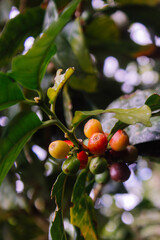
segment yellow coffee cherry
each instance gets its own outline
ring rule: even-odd
[[[48,149],[51,156],[57,159],[61,159],[65,158],[68,154],[70,150],[70,149],[69,145],[65,142],[61,140],[57,140],[52,142],[51,142]]]

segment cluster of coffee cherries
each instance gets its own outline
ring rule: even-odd
[[[53,141],[49,146],[49,152],[51,156],[57,159],[67,159],[62,163],[62,168],[63,172],[67,175],[72,175],[76,173],[80,169],[86,168],[88,166],[91,173],[95,175],[96,182],[100,183],[104,183],[108,181],[109,177],[113,180],[119,182],[123,182],[129,179],[131,173],[128,165],[136,161],[138,156],[138,151],[134,146],[129,144],[129,138],[125,131],[120,129],[113,135],[109,141],[108,140],[109,134],[103,131],[101,123],[96,119],[90,119],[84,126],[84,133],[86,137],[85,141],[80,140],[80,148],[75,147],[70,140],[61,140]]]

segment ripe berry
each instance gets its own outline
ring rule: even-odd
[[[98,133],[103,133],[102,127],[100,122],[96,119],[91,119],[85,124],[84,129],[84,133],[87,138],[89,138],[95,133],[100,132]]]
[[[123,159],[126,163],[130,163],[130,164],[135,162],[137,160],[138,156],[138,151],[136,147],[132,145],[128,145],[125,150],[124,152],[123,150]]]
[[[88,148],[91,153],[96,155],[100,155],[104,154],[107,148],[108,141],[105,135],[106,134],[100,133],[94,133],[89,140],[88,144]]]
[[[48,149],[51,156],[57,159],[61,159],[65,158],[65,156],[69,153],[70,149],[69,145],[65,142],[61,140],[56,140],[58,141],[54,141],[51,143],[50,144]]]
[[[64,161],[62,167],[62,171],[67,175],[72,175],[76,174],[79,169],[80,165],[80,161],[74,156],[72,156],[70,157]]]
[[[125,131],[123,130],[118,130],[112,137],[109,143],[111,147],[114,151],[120,151],[124,150],[129,143],[129,138]]]
[[[119,182],[123,182],[127,180],[128,180],[128,177],[129,179],[131,173],[130,170],[126,164],[122,162],[116,162],[118,163],[113,163],[110,167],[109,172],[110,170],[110,177],[115,181]]]
[[[88,162],[88,156],[85,151],[80,151],[82,152],[77,153],[77,157],[80,162],[80,169],[82,169],[86,167]]]
[[[105,158],[103,157],[94,157],[96,158],[92,158],[89,165],[89,170],[90,168],[91,173],[96,174],[97,174],[101,173],[105,171],[107,166],[107,162]]]
[[[64,140],[64,142],[66,142],[69,146],[73,147],[75,145],[69,140]]]

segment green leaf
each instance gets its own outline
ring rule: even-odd
[[[71,46],[72,50],[75,55],[82,70],[87,73],[91,74],[95,74],[96,72],[96,70],[93,66],[89,52],[87,47],[86,46],[85,39],[84,37],[82,28],[80,23],[80,19],[79,18],[75,20],[75,21],[68,24],[67,25],[65,29],[66,37]]]
[[[97,70],[93,64],[92,61],[89,51],[86,45],[84,36],[82,28],[79,19],[75,19],[77,20],[71,22],[67,24],[61,33],[56,39],[56,42],[57,52],[53,58],[53,60],[57,68],[59,68],[63,67],[64,69],[69,67],[70,66],[74,66],[75,68],[75,73],[70,79],[69,84],[72,88],[80,90],[83,90],[87,92],[93,92],[96,90],[97,84]]]
[[[73,207],[71,207],[70,212],[71,219],[71,223],[81,229],[81,233],[84,237],[85,240],[98,240],[98,239],[95,227],[93,220],[94,220],[94,208],[92,199],[85,193],[85,184],[88,171],[85,169],[80,173],[79,177],[78,177],[73,190],[72,199]]]
[[[26,38],[30,36],[32,36],[36,37],[40,32],[42,27],[44,16],[45,11],[41,8],[40,7],[36,7],[36,8],[26,10],[26,12],[22,14],[19,14],[14,18],[8,21],[3,30],[0,36],[0,57],[1,55],[0,62],[0,67],[1,67],[7,64],[11,59],[14,55],[24,48],[23,43]]]
[[[2,110],[9,107],[10,106],[15,104],[22,100],[24,100],[24,98],[23,94],[21,90],[17,84],[16,82],[15,82],[5,74],[1,72],[0,73],[0,88],[1,92],[0,97],[0,110]]]
[[[53,240],[62,239],[60,240],[65,240],[67,239],[66,236],[64,229],[63,221],[62,206],[63,195],[64,191],[65,183],[67,178],[65,174],[62,172],[58,177],[56,181],[53,186],[51,194],[52,199],[54,196],[55,198],[57,207],[55,211],[55,215],[50,227],[50,238]]]
[[[53,87],[48,89],[47,94],[48,98],[50,99],[50,103],[53,104],[55,104],[56,99],[61,89],[66,82],[73,73],[74,72],[74,68],[72,67],[73,68],[68,68],[64,74],[62,74],[60,73],[64,70],[61,69],[57,70],[56,76],[54,80],[54,85]]]
[[[145,104],[149,106],[153,112],[154,111],[160,109],[160,95],[156,94],[151,95],[146,101]]]
[[[112,18],[106,15],[102,15],[95,18],[87,25],[85,30],[85,34],[87,38],[87,42],[92,45],[102,44],[107,42],[119,39],[119,30]]]
[[[112,109],[100,110],[101,109],[90,111],[76,111],[72,122],[73,127],[76,128],[82,121],[91,116],[98,115],[100,114],[109,112],[110,113],[115,113],[115,115],[113,117],[118,119],[119,120],[124,123],[129,124],[141,123],[147,126],[151,126],[150,120],[151,114],[151,110],[147,105],[143,105],[143,106],[139,108],[121,109],[115,109],[117,108]]]
[[[11,76],[19,82],[25,87],[30,89],[37,90],[40,88],[40,83],[45,73],[46,69],[47,66],[52,56],[55,54],[56,50],[55,46],[54,41],[56,37],[68,21],[75,10],[80,0],[74,0],[66,7],[60,16],[58,20],[53,22],[50,26],[35,42],[32,48],[24,55],[18,56],[13,59]]]
[[[0,152],[0,184],[12,166],[17,157],[25,144],[38,128],[40,127],[42,123],[34,112],[30,112],[25,114],[23,113],[16,115],[6,128],[3,137],[0,141],[0,147],[1,145]]]

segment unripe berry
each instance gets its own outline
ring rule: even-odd
[[[109,143],[111,147],[114,151],[123,151],[129,143],[129,138],[128,136],[124,130],[118,130],[112,137]]]
[[[82,169],[86,167],[88,162],[88,156],[85,151],[80,151],[82,152],[77,153],[77,157],[80,162],[80,169]]]
[[[61,140],[56,140],[58,141],[54,141],[51,143],[50,144],[48,149],[51,156],[57,159],[61,159],[65,158],[68,153],[69,153],[70,149],[69,145],[65,142]]]
[[[106,183],[109,179],[109,174],[108,170],[107,170],[99,174],[96,174],[95,177],[95,181],[98,183],[103,184],[101,183]]]
[[[102,127],[100,122],[96,119],[91,119],[85,124],[84,129],[84,133],[87,138],[89,138],[95,133],[100,132],[98,133],[103,133]]]
[[[90,168],[91,173],[96,174],[97,174],[101,173],[105,171],[107,166],[107,162],[105,158],[103,157],[94,157],[96,158],[92,158],[89,165],[89,170]]]
[[[88,148],[91,153],[96,155],[100,155],[104,154],[107,148],[108,141],[105,135],[106,134],[100,133],[94,133],[89,140],[88,144]]]
[[[129,179],[131,173],[130,170],[126,164],[122,162],[116,162],[118,163],[113,163],[110,167],[109,172],[110,170],[110,176],[112,179],[113,180],[119,182],[123,182],[127,180],[128,180],[128,177]]]
[[[67,175],[72,175],[76,174],[79,169],[80,165],[80,161],[74,156],[72,156],[70,157],[64,161],[62,167],[62,171]]]

